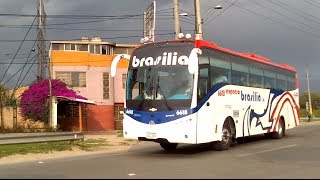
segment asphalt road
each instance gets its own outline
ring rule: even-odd
[[[280,140],[266,139],[262,136],[257,136],[249,139],[243,144],[238,144],[225,151],[216,151],[212,150],[205,145],[179,145],[177,151],[170,153],[162,150],[158,144],[154,143],[144,142],[134,146],[127,152],[108,153],[51,160],[40,162],[32,161],[16,164],[4,165],[0,166],[0,178],[22,178],[26,179],[51,178],[129,178],[185,178],[254,178],[320,178],[320,122],[302,123],[299,127],[287,131],[287,136]]]

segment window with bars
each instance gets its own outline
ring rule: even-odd
[[[57,43],[53,43],[52,46],[52,50],[64,50],[64,44]]]
[[[110,88],[109,83],[110,83],[109,78],[109,74],[108,72],[104,72],[103,75],[103,99],[109,99],[110,97],[110,92],[109,94],[110,89],[109,86]]]
[[[112,55],[113,53],[113,47],[108,45],[102,45],[102,50],[101,54]]]
[[[70,50],[75,51],[75,44],[65,44],[65,50]]]
[[[99,44],[93,44],[91,45],[90,46],[90,53],[99,54],[101,54],[101,45]]]
[[[56,72],[56,79],[60,79],[61,80],[71,87],[86,87],[86,73],[84,72]]]
[[[88,51],[88,44],[76,44],[76,50],[79,51]]]
[[[79,118],[79,107],[78,103],[73,102],[69,103],[69,104],[66,109],[67,109],[66,113],[66,117],[71,118]],[[85,104],[81,104],[81,110],[82,118],[85,119],[86,117],[86,106]]]

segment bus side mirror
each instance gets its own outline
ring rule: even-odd
[[[197,48],[193,48],[189,56],[188,65],[188,70],[190,74],[194,74],[198,66],[198,55],[201,55],[202,53],[201,49]]]
[[[115,77],[117,68],[117,65],[120,60],[124,58],[128,60],[130,60],[130,55],[126,54],[120,54],[116,56],[113,60],[111,66],[111,77]]]

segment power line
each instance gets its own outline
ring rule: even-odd
[[[314,36],[315,37],[320,38],[320,36],[319,35],[312,32],[309,32],[299,28],[298,27],[287,24],[274,18],[269,17],[262,14],[260,14],[251,10],[240,6],[236,4],[233,4],[236,6],[240,8],[241,9],[254,14],[260,16],[273,22],[280,23],[278,24],[284,25],[291,28],[295,28],[297,30],[301,32],[308,33]]]
[[[23,69],[23,67],[22,67],[14,74],[4,83],[1,85],[3,86],[8,83],[11,79]],[[38,59],[36,57],[38,56],[36,55],[34,56],[29,60],[27,64],[29,64],[33,59],[34,61],[34,62]]]
[[[203,25],[206,25],[210,23],[212,21],[223,13],[236,3],[238,0],[236,0],[232,3],[226,8],[218,14],[218,15],[214,17],[209,21],[205,24]]]
[[[311,0],[310,1],[312,2],[310,2],[312,5],[317,7],[320,8],[320,4],[315,1]],[[304,1],[307,2],[309,1]]]
[[[30,31],[32,26],[33,26],[34,23],[37,18],[35,17],[31,25],[26,34],[24,38],[21,42],[19,47],[14,56],[11,62],[5,72],[0,81],[1,83],[7,73],[9,69],[11,66],[11,65],[15,59],[15,58],[17,55],[22,46],[22,45],[24,42]]]
[[[12,93],[12,97],[20,86],[21,88],[21,86],[27,75],[30,71],[33,65],[37,63],[35,63],[37,60],[37,58],[35,58],[32,63],[30,67],[29,68],[21,81],[17,87],[16,85],[14,92]],[[26,62],[25,67],[27,64]],[[35,55],[34,57],[36,57]]]
[[[93,18],[91,19],[104,18],[102,19],[109,18],[123,18],[134,17],[143,16],[143,14],[133,14],[131,15],[121,15],[117,16],[111,15],[46,15],[47,18],[83,18],[88,19]],[[26,14],[8,13],[0,13],[0,16],[8,17],[6,16],[15,17],[40,17],[40,15],[39,14],[35,15],[31,14]]]
[[[32,48],[29,53],[26,61],[24,66],[23,67],[22,72],[21,70],[21,74],[20,74],[15,87],[14,90],[15,88],[14,93],[11,94],[13,95],[18,87],[18,85],[24,70],[30,57],[31,53],[32,53],[34,48],[37,41],[36,40],[33,44]],[[38,40],[38,37],[37,38]]]
[[[141,35],[133,35],[131,36],[126,36],[110,37],[101,37],[101,39],[115,39],[126,38],[141,37]],[[0,42],[13,42],[28,41],[32,42],[35,41],[40,41],[38,40],[31,39],[28,39],[24,40],[0,40]],[[74,39],[64,40],[66,39],[62,40],[53,39],[49,40],[47,39],[42,41],[79,41],[79,39]],[[161,33],[157,34],[154,35],[163,35],[174,34],[172,33]]]
[[[249,0],[249,1],[262,7],[265,8],[269,9],[273,12],[274,12],[279,15],[283,17],[287,18],[292,21],[297,23],[298,24],[303,24],[303,25],[316,30],[319,31],[320,31],[320,29],[318,28],[316,28],[307,24],[303,22],[300,22],[296,20],[293,18],[287,16],[275,10],[273,9],[275,8],[269,8],[263,5],[262,4],[255,1],[253,1]]]
[[[293,9],[298,12],[300,12],[300,15],[298,13],[298,16],[300,16],[304,17],[306,19],[316,23],[316,24],[320,24],[320,22],[307,17],[305,16],[313,17],[315,19],[320,20],[319,18],[311,14],[304,12],[297,8],[292,7],[288,7],[290,6],[286,3],[284,3],[280,1],[278,1],[279,4],[278,4],[274,2],[272,3],[275,4],[276,4],[290,12],[291,10],[292,9]],[[279,5],[281,4],[282,4],[283,5]]]

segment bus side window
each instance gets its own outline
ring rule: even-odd
[[[221,59],[218,57],[211,56],[210,59],[210,72],[211,80],[210,84],[212,88],[215,84],[222,83],[230,83],[231,70],[231,66],[230,61],[225,59]]]
[[[232,73],[231,71],[232,77],[232,82],[230,83],[237,85],[244,86],[248,86],[248,77],[249,71],[248,66],[244,65],[245,64],[240,64],[232,62]]]
[[[202,54],[199,58],[199,67],[198,92],[198,98],[199,102],[206,96],[209,90],[208,91],[209,73],[209,58],[206,54],[206,53],[205,49]]]
[[[288,90],[292,90],[296,89],[295,84],[295,74],[291,73],[293,74],[288,75]]]
[[[209,90],[208,89],[209,72],[209,69],[207,65],[202,65],[201,67],[200,65],[199,73],[198,90],[198,99],[201,100],[206,96]]]
[[[264,83],[263,82],[263,70],[259,68],[256,67],[260,67],[257,65],[259,64],[253,63],[251,67],[250,65],[250,74],[249,79],[250,77],[250,86],[255,87],[262,88]]]
[[[272,88],[276,88],[275,84],[276,76],[275,72],[270,71],[266,70],[264,70],[264,87],[269,89]]]
[[[287,77],[285,75],[278,73],[277,72],[277,76],[276,83],[277,89],[285,90],[286,92],[287,88]]]

